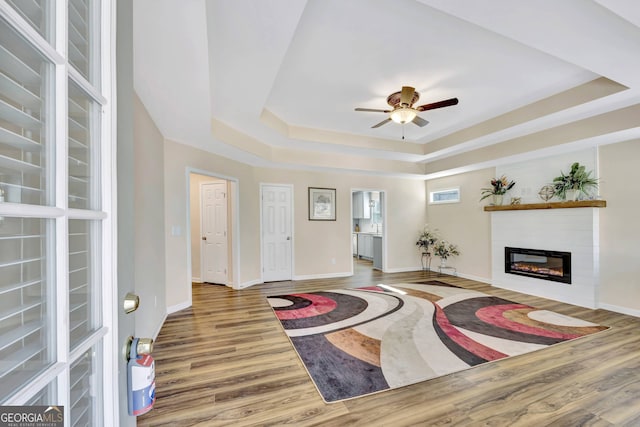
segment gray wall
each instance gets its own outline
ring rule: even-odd
[[[134,276],[136,292],[140,299],[140,307],[136,313],[135,335],[142,337],[156,337],[166,315],[166,279],[164,265],[165,254],[164,215],[164,139],[138,97],[134,94],[133,98],[134,136],[134,160],[135,164],[134,177],[134,247],[135,267]]]
[[[600,299],[604,308],[640,316],[640,266],[638,254],[638,248],[640,241],[640,226],[637,221],[640,210],[640,200],[638,186],[640,179],[640,169],[637,164],[640,157],[640,139],[621,143],[602,146],[599,150],[600,184],[600,193],[607,202],[607,207],[600,210],[600,282],[601,286]]]

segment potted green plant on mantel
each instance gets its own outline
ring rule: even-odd
[[[571,165],[570,172],[566,175],[562,171],[560,176],[554,178],[553,183],[556,195],[562,200],[577,201],[581,194],[592,196],[592,193],[598,188],[598,180],[591,176],[592,171],[587,172],[585,166],[576,162]]]

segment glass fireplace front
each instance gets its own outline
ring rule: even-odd
[[[571,282],[571,252],[565,252],[531,249],[505,247],[505,272],[507,273],[531,277],[570,284]]]

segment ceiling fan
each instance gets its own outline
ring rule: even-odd
[[[428,125],[428,121],[418,116],[419,112],[451,106],[458,104],[458,99],[454,98],[414,107],[413,106],[418,100],[420,95],[413,87],[407,86],[403,86],[401,91],[393,93],[387,97],[387,103],[394,109],[386,110],[363,108],[355,108],[355,111],[368,112],[380,112],[389,114],[388,118],[379,123],[375,124],[372,128],[377,128],[391,121],[401,124],[411,122],[421,127]]]

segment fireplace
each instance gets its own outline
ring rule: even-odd
[[[547,280],[571,284],[571,253],[554,251],[505,247],[505,273],[513,274]]]

